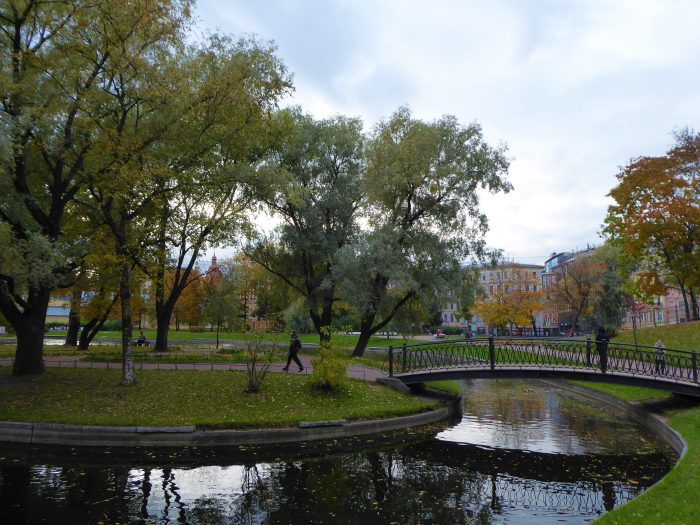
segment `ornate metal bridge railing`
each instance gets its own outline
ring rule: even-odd
[[[698,385],[698,361],[696,352],[666,349],[661,360],[652,347],[590,340],[571,339],[491,338],[485,339],[450,340],[402,346],[397,348],[390,347],[388,353],[388,375],[459,368],[484,369],[514,368],[569,369],[584,371],[599,371],[603,373],[624,373]]]

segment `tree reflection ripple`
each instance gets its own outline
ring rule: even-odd
[[[593,422],[590,403],[554,395],[551,390],[514,383],[498,385],[489,382],[466,385],[465,421],[438,434],[440,439],[416,437],[408,431],[401,442],[381,446],[382,436],[354,451],[358,443],[336,443],[320,450],[302,446],[304,453],[290,458],[261,450],[182,450],[156,456],[148,451],[121,459],[111,450],[99,459],[78,449],[56,455],[6,456],[0,467],[0,523],[122,523],[342,524],[495,523],[584,523],[638,495],[668,470],[672,455],[651,436],[618,414],[601,416]],[[481,437],[484,442],[504,431],[505,438],[489,443],[465,443],[464,426],[473,418],[494,423]],[[520,430],[507,430],[510,422],[523,431],[529,448],[509,447]],[[572,434],[568,437],[550,438],[553,427]],[[518,392],[523,388],[534,390],[523,397]],[[526,429],[529,420],[540,430]],[[519,396],[518,404],[506,399]]]

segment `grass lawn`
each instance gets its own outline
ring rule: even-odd
[[[180,341],[186,341],[195,344],[207,344],[203,340],[210,341],[216,339],[216,332],[194,332],[169,330],[169,343],[177,347]],[[410,337],[404,338],[390,338],[375,336],[370,339],[368,347],[387,348],[392,345],[396,347],[401,346],[405,341],[408,345],[419,341]],[[332,335],[332,341],[339,346],[351,349],[355,347],[358,337],[339,334]],[[268,332],[263,335],[262,341],[276,342],[285,347],[289,341],[289,334],[280,332]],[[247,341],[251,338],[250,334],[243,332],[219,332],[219,340]],[[319,344],[319,335],[315,334],[298,334],[302,343],[313,344]],[[106,338],[121,338],[121,333],[116,331],[101,331],[95,339]],[[156,338],[156,329],[145,329],[144,333],[147,338],[152,341]],[[65,331],[50,331],[46,335],[57,337],[66,335]],[[133,336],[138,338],[139,330],[134,328]]]
[[[396,392],[388,388],[359,381],[350,381],[344,394],[330,395],[313,390],[308,384],[308,376],[270,373],[265,381],[262,394],[244,394],[246,376],[245,372],[138,371],[138,385],[127,387],[119,385],[121,370],[48,369],[39,377],[12,378],[10,367],[0,368],[0,420],[122,426],[162,426],[197,425],[209,428],[263,428],[295,425],[302,421],[341,419],[351,420],[390,417],[425,411],[436,404]]]
[[[688,409],[677,410],[665,415],[669,417],[667,424],[682,435],[689,446],[685,456],[673,470],[657,484],[627,504],[603,516],[594,522],[601,525],[656,524],[685,524],[689,525],[700,523],[700,499],[698,495],[700,488],[700,406]],[[649,399],[646,393],[640,391],[646,390],[608,385],[595,385],[595,389],[629,400],[642,400]]]
[[[629,386],[625,386],[582,381],[572,381],[572,383],[585,388],[609,394],[629,402],[638,402],[647,401],[668,399],[672,397],[672,393],[660,390]]]
[[[660,338],[666,347],[675,349],[691,351],[700,351],[700,321],[693,322],[674,325],[642,328],[637,330],[637,344],[644,346],[653,346],[656,340]],[[614,342],[634,344],[634,335],[632,330],[626,330],[620,332],[613,340]]]
[[[456,395],[461,395],[461,384],[456,381],[447,381],[428,381],[424,384],[428,387],[448,393]]]

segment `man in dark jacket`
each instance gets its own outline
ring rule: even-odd
[[[299,372],[303,372],[304,368],[298,356],[298,352],[302,347],[301,343],[296,332],[292,330],[291,335],[291,339],[289,347],[286,366],[282,369],[287,372],[291,362],[293,359],[299,368]]]
[[[596,349],[599,355],[600,362],[600,366],[602,373],[606,373],[608,360],[608,343],[610,338],[603,326],[599,326],[596,335]]]

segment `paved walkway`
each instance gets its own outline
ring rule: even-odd
[[[135,362],[136,370],[170,370],[227,371],[231,370],[246,371],[246,363],[217,363],[201,362],[167,363]],[[56,357],[44,357],[45,367],[58,368],[91,369],[121,369],[121,363],[113,363],[82,361],[80,356],[60,356]],[[351,361],[348,367],[348,377],[370,381],[375,381],[379,378],[388,376],[379,369],[356,364]],[[304,372],[298,372],[296,364],[292,361],[289,374],[310,374],[313,370],[311,363],[312,356],[301,354],[299,356],[304,366]],[[284,362],[274,362],[270,368],[271,372],[283,373]],[[12,366],[12,358],[0,358],[0,366]]]

